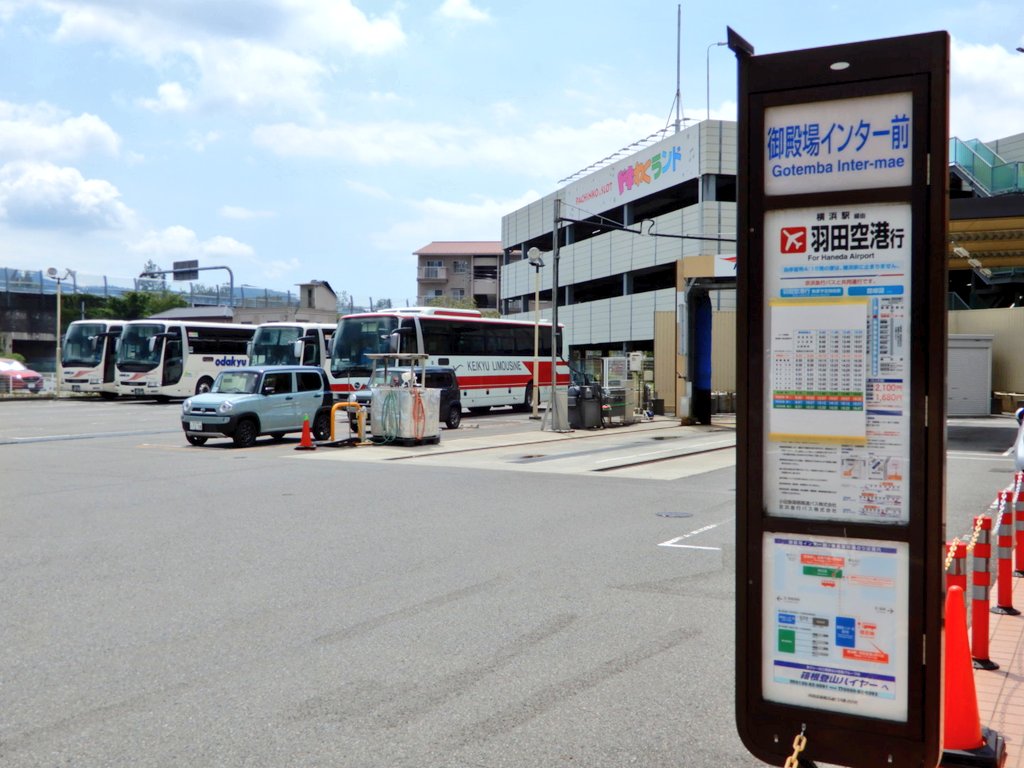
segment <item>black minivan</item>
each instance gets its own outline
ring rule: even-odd
[[[406,366],[398,367],[378,367],[374,372],[368,386],[351,394],[352,399],[363,404],[366,408],[368,422],[373,387],[385,385],[400,385],[407,379],[414,375],[418,381],[422,381],[426,388],[440,390],[439,420],[450,429],[457,429],[461,423],[462,409],[459,386],[454,368],[446,366],[431,366],[411,368]],[[350,413],[350,423],[354,425],[356,419],[355,414]]]

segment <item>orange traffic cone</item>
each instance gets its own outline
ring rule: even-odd
[[[312,440],[309,420],[307,416],[303,423],[302,434],[300,444],[296,446],[296,450],[315,450],[316,447]]]
[[[945,649],[944,670],[945,682],[943,755],[940,766],[1001,766],[1005,758],[1005,744],[1002,736],[995,731],[982,727],[980,722],[973,667],[969,645],[965,606],[962,587],[950,586],[947,592],[945,607]]]

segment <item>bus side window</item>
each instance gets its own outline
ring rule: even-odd
[[[429,326],[424,324],[423,332],[424,336],[425,353],[429,355],[444,355],[449,353],[449,340],[445,329],[434,327],[434,323]]]

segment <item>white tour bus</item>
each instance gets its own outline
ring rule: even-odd
[[[173,397],[186,397],[208,391],[217,375],[223,369],[248,365],[247,347],[256,326],[224,323],[145,319],[126,322],[119,340],[116,361],[119,394],[138,397],[154,397],[162,400]]]
[[[256,327],[248,349],[250,365],[273,365],[277,364],[298,365],[309,365],[322,367],[329,377],[331,342],[336,326],[332,324],[298,321],[265,322]]]
[[[105,398],[117,397],[118,391],[115,359],[117,343],[124,324],[123,320],[90,319],[73,321],[69,325],[62,344],[61,355],[61,381],[71,392],[96,393]]]
[[[535,357],[535,324],[531,322],[484,318],[479,311],[432,307],[413,307],[342,316],[335,332],[330,374],[336,392],[345,393],[366,387],[373,366],[366,354],[395,352],[427,354],[426,365],[453,367],[457,376],[462,404],[472,412],[482,412],[493,406],[510,405],[518,409],[531,408]],[[549,321],[540,323],[537,374],[540,402],[548,401],[551,381],[551,327]],[[556,369],[558,386],[568,386],[571,371],[560,353]],[[562,335],[559,331],[559,345],[561,353]]]

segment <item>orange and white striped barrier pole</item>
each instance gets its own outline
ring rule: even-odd
[[[975,669],[995,670],[1000,666],[989,659],[989,609],[991,578],[990,568],[992,519],[986,516],[975,517],[975,528],[978,534],[973,550],[974,555],[972,577],[971,606],[971,642],[973,665]]]
[[[954,586],[959,587],[966,606],[967,584],[968,579],[967,574],[967,543],[956,541],[946,545],[946,586],[947,592]]]
[[[1024,482],[1024,472],[1019,471],[1015,473],[1014,488],[1015,545],[1015,567],[1014,576],[1024,577],[1024,490],[1022,486]]]
[[[1012,579],[1013,565],[1014,509],[1019,488],[1012,491],[1004,491],[999,493],[999,523],[996,542],[997,570],[997,605],[991,608],[991,612],[1002,615],[1020,615],[1021,612],[1013,607],[1012,599],[1013,589]]]

